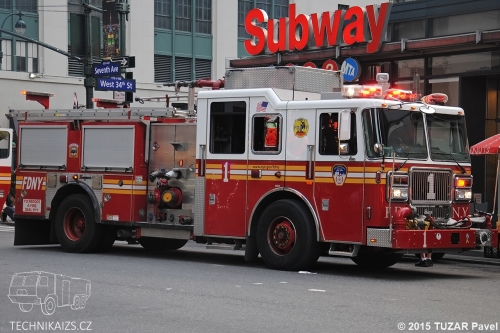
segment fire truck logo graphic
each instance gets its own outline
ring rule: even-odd
[[[64,307],[69,306],[72,310],[84,309],[91,292],[91,282],[88,280],[40,271],[29,272],[15,273],[12,278],[8,296],[12,303],[18,304],[21,311],[26,312],[30,312],[34,305],[40,305],[42,313],[46,315],[52,315],[55,311],[57,307]]]
[[[334,181],[337,186],[342,186],[344,183],[346,179],[347,175],[347,169],[345,165],[334,165],[332,169],[333,177]]]
[[[300,138],[302,138],[306,136],[309,130],[309,125],[307,119],[301,118],[295,119],[293,127],[294,135]]]
[[[73,143],[69,145],[69,157],[73,158],[77,158],[78,157],[78,153],[79,147],[77,143]]]

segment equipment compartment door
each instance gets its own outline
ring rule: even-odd
[[[324,239],[330,241],[362,242],[362,205],[364,174],[364,159],[362,153],[358,147],[359,142],[356,115],[349,110],[327,109],[317,110],[318,126],[315,165],[314,201],[317,209]],[[351,140],[339,142],[338,132],[340,123],[339,119],[342,112],[350,112],[350,124]]]
[[[247,197],[247,164],[248,152],[246,142],[248,142],[247,118],[249,106],[249,98],[226,98],[209,100],[208,105],[207,140],[206,167],[205,218],[204,233],[210,235],[245,237],[245,217]],[[200,122],[199,126],[206,125]]]
[[[248,202],[247,220],[248,222],[256,204],[265,194],[275,189],[284,187],[285,173],[285,126],[286,122],[285,115],[281,110],[275,110],[265,98],[261,97],[251,97],[250,102],[249,120],[250,136],[249,145],[248,149],[249,153],[249,158],[247,174],[248,180]]]

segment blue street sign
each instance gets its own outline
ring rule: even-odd
[[[118,77],[114,77],[96,78],[96,90],[107,91],[115,91],[136,92],[136,83],[134,79],[125,79],[119,75]]]
[[[107,61],[99,64],[93,64],[93,76],[96,77],[100,77],[107,76],[105,77],[114,76],[120,76],[121,74],[121,64],[118,62],[113,62]]]
[[[344,81],[348,82],[352,82],[358,79],[361,73],[361,67],[358,61],[352,58],[348,58],[343,61],[341,68],[341,71],[343,75]]]

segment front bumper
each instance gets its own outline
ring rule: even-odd
[[[395,230],[383,229],[367,228],[367,246],[391,248],[397,250],[421,250],[438,249],[443,250],[472,249],[476,248],[476,230],[472,229],[443,229],[421,230]]]

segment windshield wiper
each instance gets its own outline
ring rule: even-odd
[[[452,160],[458,165],[462,172],[462,174],[466,174],[466,171],[458,162],[453,156],[451,153],[446,153],[442,151],[439,151],[431,150],[431,154],[439,154],[451,157]]]
[[[406,163],[410,158],[410,155],[418,155],[422,153],[416,152],[409,152],[407,153],[406,154],[404,158],[406,159],[399,165],[399,166],[395,168],[395,171],[397,171],[401,169]]]

